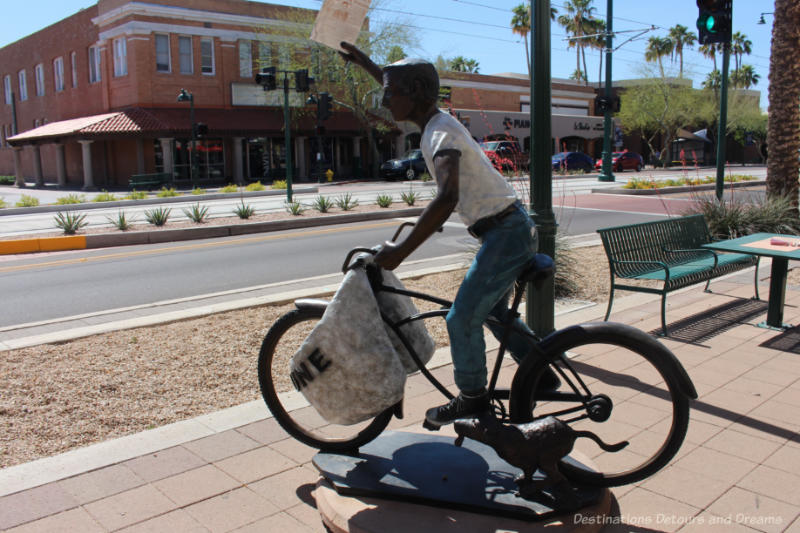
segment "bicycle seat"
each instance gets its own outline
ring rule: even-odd
[[[517,283],[526,283],[530,282],[539,285],[554,274],[555,269],[554,260],[549,256],[538,252],[529,262],[525,267],[517,279]]]

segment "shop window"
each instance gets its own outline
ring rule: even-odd
[[[272,66],[272,56],[271,43],[262,42],[259,43],[258,52],[259,55],[258,60],[258,64],[260,68]]]
[[[54,88],[56,92],[60,92],[64,90],[64,65],[62,57],[59,57],[54,60],[53,64],[54,80]]]
[[[181,74],[193,74],[193,59],[192,38],[189,36],[178,36],[179,52],[179,68]]]
[[[113,40],[114,64],[114,77],[120,77],[128,74],[127,59],[127,50],[126,39],[125,37]]]
[[[18,72],[19,92],[19,101],[26,101],[28,98],[27,89],[27,85],[26,72],[24,69]]]
[[[101,57],[99,48],[95,46],[91,46],[88,50],[89,79],[89,83],[95,83],[101,81]]]
[[[215,75],[214,52],[214,43],[213,38],[205,38],[201,40],[201,73],[208,75]]]
[[[37,64],[34,71],[35,73],[35,87],[37,96],[45,96],[45,91],[44,68],[42,64]]]
[[[71,59],[71,65],[72,87],[76,89],[78,85],[77,68],[77,55],[74,51],[70,53]]]
[[[169,45],[169,36],[164,34],[156,34],[155,37],[156,59],[156,72],[170,72],[171,70],[170,52]]]
[[[243,40],[239,42],[239,71],[240,77],[247,78],[251,78],[253,74],[252,71],[252,45],[250,40]]]
[[[4,78],[4,82],[5,102],[8,106],[12,104],[12,95],[11,76],[7,74]]]

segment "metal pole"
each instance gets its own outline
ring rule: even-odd
[[[531,182],[530,213],[536,224],[539,237],[539,251],[555,258],[555,219],[552,207],[551,91],[550,0],[535,0],[535,6],[531,5],[532,24],[531,107],[531,166],[530,170]],[[527,324],[541,337],[554,331],[554,285],[552,278],[537,291],[531,283],[527,286],[526,315]]]
[[[720,113],[718,126],[717,149],[716,197],[721,202],[723,198],[724,178],[726,154],[726,137],[728,78],[730,57],[730,41],[723,43],[723,67],[721,84]]]
[[[196,163],[197,159],[196,154],[196,127],[195,123],[194,100],[193,94],[190,94],[189,98],[190,106],[191,137],[190,169],[190,180],[194,188],[195,186],[195,181],[197,174]]]
[[[285,134],[286,175],[287,195],[287,202],[292,203],[292,180],[293,176],[292,161],[292,154],[290,132],[289,96],[289,82],[287,73],[284,73],[284,112]]]
[[[613,15],[613,0],[607,0],[606,63],[605,97],[607,104],[604,114],[604,131],[602,161],[602,171],[598,178],[599,181],[614,182],[615,178],[613,174],[612,161],[611,137],[613,124],[610,106],[612,94],[612,61],[613,39],[612,27]]]
[[[11,126],[12,130],[12,136],[17,135],[18,133],[17,117],[16,100],[14,91],[12,90],[10,93],[11,104],[12,118],[12,122]],[[17,169],[15,164],[15,184],[18,188],[22,188],[26,187],[25,180],[20,169]]]

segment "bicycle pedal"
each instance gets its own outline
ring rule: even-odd
[[[432,431],[438,431],[440,430],[440,426],[436,425],[425,419],[423,422],[422,427],[425,429]]]

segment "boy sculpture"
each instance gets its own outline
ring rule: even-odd
[[[514,281],[537,251],[538,242],[536,228],[510,186],[459,121],[438,109],[439,77],[433,65],[422,60],[405,59],[381,68],[353,44],[342,42],[343,58],[363,68],[383,86],[383,104],[397,121],[412,121],[421,131],[420,147],[429,170],[437,182],[438,192],[420,216],[411,232],[399,243],[387,242],[375,257],[375,262],[384,269],[393,270],[457,211],[469,232],[480,241],[481,246],[464,279],[446,319],[454,368],[454,379],[461,393],[446,404],[426,411],[426,422],[436,428],[460,418],[473,417],[488,409],[487,372],[482,325],[489,315],[502,317],[507,309],[507,298]],[[513,357],[518,360],[525,355],[525,343],[509,342]]]

